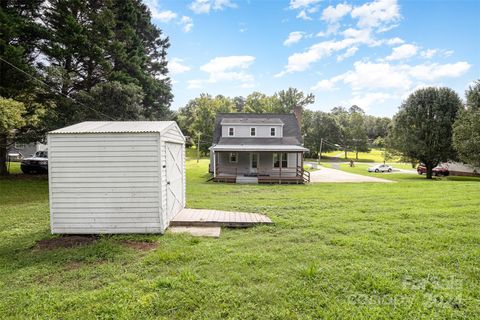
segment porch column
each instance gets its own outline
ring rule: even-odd
[[[215,151],[212,150],[213,154],[213,175],[215,179],[216,176],[216,155]]]
[[[298,162],[299,154],[300,153],[296,153],[296,176],[298,172],[298,164],[299,160]]]

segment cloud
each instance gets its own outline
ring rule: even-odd
[[[320,2],[322,0],[291,0],[290,2],[290,6],[288,6],[292,9],[296,9],[307,8]]]
[[[192,69],[190,67],[183,64],[182,65],[183,59],[177,58],[172,58],[168,63],[168,68],[171,74],[180,74],[188,71]]]
[[[220,11],[226,8],[237,8],[237,5],[230,0],[194,0],[194,1],[190,3],[189,7],[194,13],[199,14],[209,13],[211,10],[216,11]]]
[[[366,3],[358,7],[353,8],[351,12],[351,17],[358,20],[357,27],[364,28],[377,28],[384,29],[381,31],[386,31],[386,28],[393,25],[401,19],[401,16],[399,11],[399,7],[396,0],[377,0],[370,2]]]
[[[351,12],[352,8],[353,7],[347,4],[338,4],[336,7],[330,6],[324,9],[322,13],[321,19],[329,23],[333,23],[337,22],[343,17],[349,13]]]
[[[291,32],[288,37],[284,42],[283,44],[286,46],[289,46],[300,41],[304,36],[304,32],[298,31],[294,31],[296,32]]]
[[[393,38],[386,40],[386,44],[391,45],[396,45],[403,44],[405,41],[402,39],[398,37],[394,37],[396,38]]]
[[[152,19],[157,20],[163,23],[169,23],[175,21],[178,25],[182,25],[183,32],[190,32],[193,27],[193,21],[190,17],[186,16],[179,17],[178,14],[170,10],[165,10],[161,11],[158,7],[158,2],[154,0],[146,0],[145,3],[148,7],[152,15]]]
[[[188,33],[189,32],[190,32],[193,27],[194,26],[193,21],[190,17],[186,16],[182,16],[181,21],[180,19],[180,24],[183,25],[183,31]]]
[[[156,9],[150,11],[152,11],[152,18],[156,19],[164,23],[167,23],[177,18],[177,14],[170,10],[160,11],[159,11]]]
[[[289,56],[287,66],[285,66],[284,70],[274,76],[280,77],[286,74],[296,72],[300,72],[308,69],[310,65],[318,61],[331,55],[335,52],[344,50],[362,44],[367,44],[373,46],[378,45],[380,42],[373,40],[370,36],[370,31],[367,29],[355,29],[349,28],[343,32],[344,39],[340,40],[331,40],[320,42],[311,46],[306,51],[295,53]]]
[[[304,20],[311,20],[313,19],[309,16],[307,14],[306,10],[301,10],[296,17]]]
[[[216,83],[226,81],[232,81],[239,82],[241,87],[249,87],[253,86],[254,78],[247,70],[256,58],[252,56],[226,56],[224,57],[216,57],[200,67],[200,70],[205,72],[210,76],[206,79],[197,79],[188,81],[188,88],[199,88],[208,83]]]
[[[312,87],[311,86],[311,90],[318,91],[332,91],[336,89],[334,80],[325,79],[320,81],[317,84]]]
[[[354,69],[342,74],[336,76],[327,80],[335,84],[340,81],[350,86],[353,91],[368,91],[382,89],[389,89],[398,90],[403,92],[410,89],[415,85],[423,84],[426,82],[433,83],[444,78],[453,78],[461,76],[470,69],[471,65],[464,61],[448,64],[443,64],[433,63],[413,65],[404,64],[394,65],[387,62],[378,62],[380,63],[358,61],[354,63]]]
[[[418,51],[418,47],[414,45],[410,44],[403,44],[403,45],[393,48],[392,53],[388,56],[385,59],[389,61],[406,59],[412,57],[416,55]]]
[[[367,92],[367,93],[360,94],[362,93],[357,93],[348,101],[352,105],[356,105],[365,110],[367,110],[373,105],[376,103],[383,103],[387,100],[394,98],[395,98],[395,96],[391,94],[382,92]]]
[[[353,56],[358,50],[358,47],[351,47],[347,49],[344,54],[340,55],[337,57],[337,61],[342,61],[349,57]]]

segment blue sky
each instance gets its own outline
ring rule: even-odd
[[[395,114],[401,102],[415,89],[426,86],[447,86],[456,90],[463,98],[465,90],[472,81],[480,78],[480,1],[408,1],[386,0],[358,1],[299,0],[284,1],[264,0],[257,1],[223,0],[191,0],[187,1],[145,0],[151,10],[154,23],[159,26],[170,39],[171,47],[168,52],[169,64],[175,98],[171,108],[176,110],[203,92],[228,96],[247,95],[255,90],[269,94],[291,87],[315,94],[316,102],[310,109],[327,111],[336,106],[357,104],[370,114],[389,116]]]

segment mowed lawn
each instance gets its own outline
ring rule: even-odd
[[[415,175],[397,174],[394,184],[326,184],[266,186],[218,184],[207,182],[207,160],[201,160],[200,165],[193,161],[187,163],[187,201],[189,207],[232,210],[263,213],[271,217],[276,225],[242,229],[223,229],[220,239],[200,238],[177,234],[122,236],[104,236],[89,245],[74,248],[40,249],[36,244],[38,240],[53,238],[49,233],[48,189],[45,177],[27,178],[20,176],[0,181],[0,318],[79,319],[221,319],[378,319],[421,319],[444,318],[472,319],[480,317],[480,180],[459,181],[452,179],[424,180]],[[125,244],[125,239],[152,242],[158,247],[142,250]]]

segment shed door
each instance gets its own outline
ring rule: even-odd
[[[167,218],[169,222],[183,207],[183,167],[183,147],[181,144],[166,142],[166,176],[167,184],[166,188],[167,192]]]

